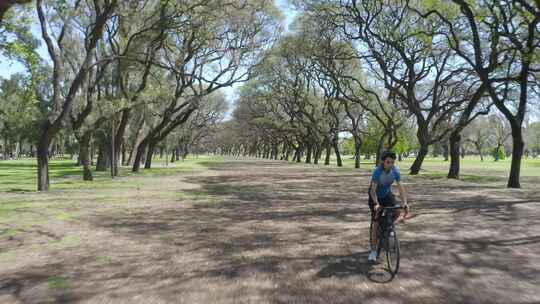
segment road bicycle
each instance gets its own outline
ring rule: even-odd
[[[400,258],[400,248],[394,221],[395,210],[404,208],[399,205],[388,207],[382,207],[379,215],[378,236],[379,240],[377,250],[377,260],[381,255],[386,256],[387,269],[394,277],[397,273],[399,268]],[[373,218],[370,225],[370,243],[372,247],[372,240]]]

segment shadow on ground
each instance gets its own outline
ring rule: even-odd
[[[382,265],[370,265],[367,261],[369,218],[365,199],[370,172],[322,168],[263,161],[230,161],[219,165],[209,164],[213,175],[192,175],[178,179],[198,186],[182,191],[187,196],[167,201],[147,201],[132,205],[88,212],[72,229],[87,232],[78,246],[47,251],[48,256],[2,274],[0,293],[10,300],[31,303],[63,301],[72,302],[93,302],[252,303],[532,303],[540,300],[540,193],[532,191],[507,191],[470,184],[447,185],[444,181],[409,180],[407,186],[412,196],[414,218],[398,227],[402,254],[400,273],[393,279]],[[66,286],[51,289],[50,275],[67,278]]]

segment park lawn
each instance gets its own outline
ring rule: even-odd
[[[468,156],[461,160],[460,164],[462,179],[466,181],[476,182],[487,181],[495,181],[506,178],[510,170],[511,162],[511,158],[495,162],[491,158],[487,157],[482,161],[477,157]],[[420,176],[433,177],[445,177],[448,172],[449,162],[441,158],[435,158],[431,157],[424,160]],[[540,158],[535,159],[529,158],[522,159],[521,174],[522,177],[540,177]],[[414,158],[406,158],[396,164],[401,168],[402,173],[406,173],[414,161]],[[354,160],[349,156],[343,156],[344,167],[354,167]],[[370,168],[374,165],[372,161],[362,160],[361,166]]]
[[[0,184],[11,179],[18,181],[0,189],[0,279],[8,286],[23,286],[0,295],[0,303],[17,303],[14,299],[38,299],[40,303],[64,302],[71,295],[80,295],[91,302],[103,303],[113,299],[130,300],[136,298],[145,300],[156,294],[170,294],[173,303],[182,295],[187,297],[199,288],[212,294],[191,303],[212,303],[260,290],[244,286],[266,286],[269,274],[275,281],[292,283],[294,288],[284,290],[276,285],[275,294],[292,291],[291,296],[298,296],[295,290],[322,290],[320,294],[328,294],[338,286],[357,289],[359,279],[370,288],[386,288],[386,284],[374,284],[366,278],[371,270],[355,270],[365,259],[368,238],[361,237],[369,230],[367,205],[357,203],[365,197],[371,165],[363,163],[361,171],[349,166],[341,168],[244,158],[200,157],[163,168],[163,160],[155,160],[153,169],[132,174],[124,167],[119,178],[111,180],[107,172],[95,174],[95,182],[82,182],[80,169],[70,160],[53,160],[51,167],[52,190],[44,193],[34,191],[35,181],[32,160],[0,162]],[[404,234],[404,253],[424,257],[420,263],[405,256],[400,281],[408,287],[407,275],[415,273],[415,280],[433,289],[428,283],[440,272],[440,265],[453,270],[447,284],[454,284],[471,265],[463,266],[451,258],[471,253],[468,245],[469,229],[494,238],[494,244],[524,242],[510,257],[514,266],[506,273],[494,266],[508,263],[509,251],[490,247],[477,256],[491,258],[488,270],[477,265],[475,269],[507,285],[512,275],[537,271],[535,267],[514,261],[530,260],[530,265],[538,265],[536,251],[537,231],[530,228],[539,197],[535,188],[509,192],[503,185],[492,187],[462,181],[426,180],[421,177],[406,177],[416,214],[421,220],[412,220]],[[514,222],[507,227],[530,233],[521,236],[507,229],[491,235],[510,219]],[[339,277],[344,268],[354,270],[354,279]],[[532,293],[531,288],[519,289],[527,281],[523,278],[514,289]],[[429,240],[435,247],[424,246],[426,235],[438,236]],[[409,302],[416,303],[414,294]],[[437,278],[446,280],[446,275]]]
[[[93,171],[94,182],[86,182],[82,180],[82,167],[76,166],[74,161],[70,159],[52,159],[50,163],[50,176],[51,190],[60,190],[84,188],[90,188],[117,187],[121,185],[125,177],[132,176],[170,175],[179,173],[206,169],[208,165],[221,160],[221,157],[201,156],[188,158],[184,161],[165,164],[164,160],[156,158],[153,162],[153,168],[149,170],[141,169],[140,173],[135,174],[131,172],[131,167],[120,167],[120,177],[115,178],[115,181],[111,182],[110,171],[100,172]],[[35,159],[22,159],[18,160],[0,161],[0,192],[21,192],[36,191],[37,168]]]
[[[479,303],[486,303],[503,284],[514,292],[506,298],[536,299],[538,278],[538,192],[535,188],[515,191],[459,181],[433,180],[406,177],[415,217],[399,229],[404,253],[399,279],[387,284],[374,283],[371,277],[384,278],[383,269],[366,264],[369,225],[368,208],[364,201],[369,181],[369,168],[363,164],[363,169],[329,167],[245,158],[233,159],[202,158],[189,160],[178,168],[160,168],[135,175],[123,171],[121,177],[112,181],[105,175],[96,177],[97,183],[76,182],[65,185],[65,180],[81,178],[58,172],[56,187],[48,193],[0,191],[0,278],[5,286],[19,286],[0,295],[0,303],[19,303],[18,299],[47,303],[85,301],[93,303],[115,302],[148,303],[147,299],[160,299],[174,304],[180,296],[190,303],[227,303],[232,299],[256,299],[260,302],[275,302],[276,295],[286,295],[281,302],[313,303],[312,299],[333,300],[322,297],[333,292],[349,296],[344,302],[358,301],[358,292],[381,295],[386,303],[397,297],[406,297],[406,303],[417,303],[427,293],[433,300],[441,296],[441,288],[450,287],[444,296],[471,284],[467,292],[480,298]],[[388,287],[404,293],[387,295]],[[411,286],[426,286],[421,288],[405,289]],[[282,287],[279,281],[291,286]],[[440,284],[430,285],[436,279]],[[478,282],[480,276],[486,280]]]
[[[7,236],[30,227],[42,225],[52,218],[56,220],[75,220],[79,214],[78,209],[83,209],[83,205],[87,203],[104,204],[111,204],[127,202],[136,190],[151,186],[156,177],[166,178],[170,176],[185,174],[207,170],[209,165],[221,162],[221,157],[203,156],[189,159],[164,166],[158,158],[154,163],[154,168],[148,170],[142,169],[139,174],[132,173],[128,167],[121,167],[120,176],[112,180],[108,172],[94,172],[94,181],[86,182],[82,180],[82,168],[74,165],[74,161],[66,159],[52,159],[50,165],[51,190],[47,193],[36,193],[36,161],[31,159],[0,161],[0,236]],[[144,193],[157,199],[182,198],[182,193],[156,192],[152,193]]]

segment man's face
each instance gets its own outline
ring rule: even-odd
[[[390,169],[394,166],[395,160],[390,157],[387,157],[384,161],[383,163],[384,169]]]

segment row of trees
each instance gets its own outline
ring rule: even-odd
[[[418,174],[431,145],[447,149],[450,159],[449,178],[458,178],[461,148],[474,142],[483,152],[481,135],[475,140],[466,134],[475,124],[482,125],[483,116],[497,112],[510,132],[498,132],[497,150],[510,140],[512,160],[508,187],[519,187],[519,173],[526,144],[525,123],[528,113],[538,107],[540,60],[540,1],[456,0],[447,1],[375,0],[326,0],[292,1],[300,13],[293,32],[274,43],[280,31],[280,14],[271,0],[241,0],[181,1],[159,0],[131,1],[102,0],[88,1],[56,1],[36,0],[32,6],[25,1],[13,1],[1,11],[0,50],[4,56],[22,63],[28,72],[3,81],[0,118],[6,156],[11,148],[36,154],[38,161],[38,190],[48,190],[48,162],[52,152],[65,148],[78,151],[85,179],[91,179],[92,157],[98,154],[98,168],[110,166],[113,174],[117,174],[119,163],[131,164],[134,172],[151,167],[155,151],[166,146],[175,150],[175,156],[192,148],[287,159],[329,163],[332,152],[341,165],[340,140],[346,132],[351,137],[357,168],[360,164],[360,151],[377,155],[384,149],[394,149],[401,153],[416,151],[410,174]],[[232,120],[214,127],[226,111],[221,89],[244,82]],[[35,52],[41,40],[46,47],[48,58],[44,60]],[[35,38],[30,29],[34,23],[40,28],[40,39]],[[527,145],[534,147],[534,134]]]
[[[414,142],[417,147],[414,162],[410,168],[410,174],[418,174],[431,145],[448,146],[450,158],[449,178],[459,178],[460,150],[470,139],[463,136],[464,130],[473,123],[481,124],[481,117],[497,111],[511,132],[497,144],[498,148],[510,137],[512,161],[507,187],[520,187],[519,179],[521,162],[525,149],[524,123],[529,111],[538,107],[540,60],[540,1],[474,1],[346,0],[320,1],[314,0],[297,2],[300,13],[293,33],[282,38],[274,48],[266,53],[264,64],[256,70],[258,77],[243,87],[230,127],[240,133],[231,141],[223,142],[221,149],[229,153],[245,153],[299,161],[304,153],[307,161],[317,163],[323,153],[327,164],[332,149],[340,165],[339,140],[340,132],[348,132],[354,140],[357,167],[362,147],[369,141],[376,142],[375,153],[392,148],[402,152]]]
[[[33,6],[29,4],[12,7],[4,16],[1,29],[5,35],[2,41],[2,51],[10,58],[18,60],[28,68],[26,73],[14,76],[2,82],[2,110],[0,117],[4,138],[36,154],[38,164],[38,190],[49,190],[48,164],[52,149],[60,142],[78,150],[79,159],[84,168],[84,180],[92,180],[91,167],[93,155],[98,154],[97,169],[109,166],[115,176],[120,164],[131,164],[133,172],[139,172],[141,164],[150,169],[155,150],[166,146],[174,151],[174,157],[188,153],[191,146],[209,134],[224,115],[227,105],[222,89],[250,79],[262,53],[272,44],[279,30],[279,12],[270,0],[249,0],[173,1],[163,0],[126,1],[106,0],[84,1],[56,1],[36,0]],[[37,55],[38,40],[45,44],[49,58],[43,60]],[[31,24],[38,24],[41,38],[31,37]],[[20,16],[28,16],[24,20],[28,26],[20,26]],[[5,142],[4,147],[14,146]]]

